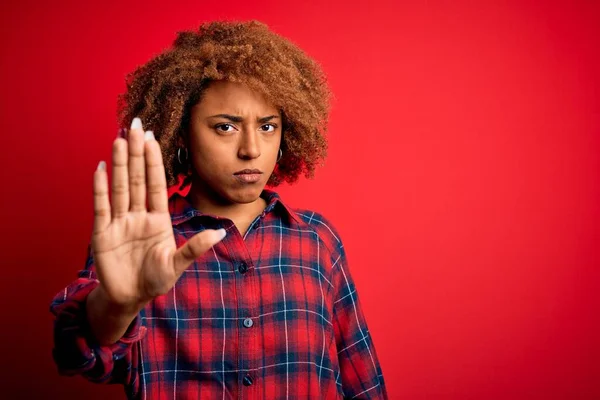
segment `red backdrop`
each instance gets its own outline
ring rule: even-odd
[[[92,224],[92,173],[100,159],[110,160],[110,145],[116,133],[116,95],[124,89],[124,75],[172,43],[176,32],[216,18],[262,20],[318,58],[329,77],[336,99],[331,117],[330,157],[315,179],[279,189],[289,204],[319,210],[336,224],[342,235],[392,399],[600,399],[599,244],[600,234],[600,4],[593,1],[533,2],[529,1],[349,2],[208,1],[172,2],[131,1],[126,3],[21,0],[1,2],[1,91],[2,261],[1,378],[5,398],[101,399],[122,394],[121,388],[93,385],[80,378],[59,378],[51,358],[52,319],[47,307],[53,295],[66,285],[83,265]]]

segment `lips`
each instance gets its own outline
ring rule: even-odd
[[[244,184],[251,184],[256,183],[261,181],[262,171],[255,169],[245,169],[234,173],[234,177],[240,182]]]
[[[247,175],[262,174],[262,171],[261,171],[257,169],[245,169],[234,173],[234,175]]]
[[[252,183],[256,183],[261,181],[262,171],[258,169],[247,169],[249,168],[236,172],[233,175],[238,181],[245,184]]]

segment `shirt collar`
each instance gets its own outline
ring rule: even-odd
[[[178,225],[194,217],[201,216],[210,216],[217,219],[218,217],[200,212],[201,211],[195,209],[183,195],[179,192],[174,192],[169,199],[169,210],[171,217],[172,225]],[[303,222],[294,210],[283,203],[278,193],[264,188],[260,196],[268,203],[262,215],[264,215],[276,209],[281,211],[295,221],[300,224]]]

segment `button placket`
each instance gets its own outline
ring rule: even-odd
[[[258,351],[257,344],[257,336],[259,333],[253,327],[255,322],[250,316],[258,314],[258,303],[260,294],[257,288],[256,275],[253,271],[253,250],[257,245],[256,238],[252,235],[253,231],[256,227],[256,222],[250,228],[243,237],[240,246],[244,247],[243,256],[233,260],[233,270],[237,276],[234,278],[237,292],[244,295],[238,296],[237,311],[239,328],[240,344],[243,353],[238,366],[239,370],[251,371],[255,368],[254,361],[255,355]],[[247,372],[241,377],[243,386],[251,386],[255,389],[245,389],[255,391],[257,384],[254,377]]]

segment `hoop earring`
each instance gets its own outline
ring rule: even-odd
[[[188,159],[188,153],[187,148],[182,148],[178,148],[177,153],[177,158],[180,165],[184,165],[187,163]],[[181,155],[181,150],[183,149],[185,152],[185,156],[183,161],[182,162]]]
[[[276,162],[279,162],[281,159],[283,155],[283,152],[281,148],[279,150],[279,155]]]

